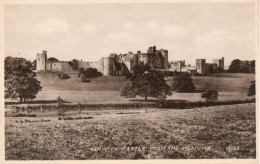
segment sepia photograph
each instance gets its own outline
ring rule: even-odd
[[[36,3],[4,4],[4,53],[3,57],[4,103],[4,161],[14,162],[25,161],[70,160],[74,161],[105,160],[157,160],[168,161],[194,159],[236,159],[258,161],[258,97],[258,69],[258,1],[254,1],[174,2],[150,2],[143,3],[119,2],[99,3]]]

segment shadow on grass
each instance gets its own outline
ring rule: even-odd
[[[5,105],[11,105],[26,104],[56,104],[57,102],[57,100],[30,100],[32,101],[21,102],[23,103],[19,102],[10,102],[12,101],[8,102],[5,102]],[[65,103],[70,103],[72,102],[64,101],[62,102]]]
[[[149,99],[146,101],[142,99],[132,99],[128,101],[134,102],[147,103],[151,103],[166,102],[188,102],[188,100],[175,100],[177,99],[173,100],[161,100],[153,99]]]

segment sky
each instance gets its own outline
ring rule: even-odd
[[[143,4],[73,4],[67,5],[55,4],[41,5],[37,4],[9,5],[5,5],[4,10],[4,40],[5,56],[22,57],[31,60],[36,59],[36,54],[43,50],[47,50],[48,57],[54,57],[60,60],[67,61],[74,59],[89,61],[97,61],[111,53],[126,53],[130,51],[135,53],[139,50],[143,52],[147,51],[148,47],[155,46],[159,49],[167,49],[169,54],[169,61],[186,60],[186,64],[195,65],[196,58],[205,58],[207,62],[212,62],[212,59],[225,57],[225,65],[229,65],[233,59],[252,60],[256,59],[256,29],[255,8],[254,3],[177,3]]]

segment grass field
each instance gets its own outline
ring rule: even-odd
[[[55,100],[59,95],[65,100],[71,102],[79,102],[83,103],[94,102],[129,102],[129,99],[124,98],[120,96],[120,91],[125,83],[124,77],[120,76],[105,76],[99,77],[92,79],[90,83],[84,83],[80,82],[80,78],[77,77],[77,74],[70,74],[71,78],[66,80],[62,80],[58,78],[56,74],[48,74],[40,73],[37,78],[42,82],[43,89],[37,96],[36,100]],[[228,100],[247,99],[247,92],[251,81],[255,78],[253,74],[241,74],[223,73],[221,74],[214,74],[210,76],[202,77],[192,77],[195,85],[198,91],[202,91],[208,89],[215,89],[219,91],[219,100]],[[200,93],[173,93],[173,95],[167,99],[197,101],[205,101],[200,97]],[[167,78],[168,84],[172,84],[172,77]]]
[[[85,113],[85,115],[93,117],[92,119],[82,120],[60,120],[56,117],[34,118],[5,118],[5,148],[6,160],[27,160],[42,159],[46,160],[71,159],[75,160],[82,159],[176,159],[237,158],[256,158],[256,130],[255,107],[255,103],[246,104],[222,106],[181,110],[148,109],[146,110],[124,110],[94,111]],[[113,149],[107,150],[114,147],[118,149]]]

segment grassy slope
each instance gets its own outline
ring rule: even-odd
[[[81,90],[90,91],[116,91],[120,90],[123,85],[125,81],[123,76],[103,76],[90,79],[91,81],[92,82],[86,83],[82,83],[79,78],[77,74],[70,74],[68,75],[72,78],[64,80],[60,79],[59,79],[57,75],[53,73],[54,74],[50,74],[38,73],[37,76],[38,80],[40,80],[44,90]]]
[[[117,111],[96,111],[99,115],[90,115],[95,118],[88,120],[67,120],[58,121],[57,117],[49,118],[51,122],[44,122],[24,123],[25,118],[5,118],[5,147],[7,160],[36,159],[129,159],[144,158],[153,159],[206,158],[255,158],[256,152],[256,133],[255,104],[246,104],[214,107],[184,110],[148,110],[148,112],[141,111],[135,114],[116,114]],[[148,151],[132,151],[94,152],[88,151],[92,147],[147,147]],[[180,150],[183,146],[211,146],[211,149],[207,151],[201,150],[194,151]],[[149,150],[153,146],[157,147],[162,146],[174,147],[179,146],[178,150],[163,151]],[[225,148],[229,146],[240,146],[240,150],[236,151],[229,151]],[[39,118],[32,118],[29,120],[39,120]],[[23,123],[19,122],[23,119]]]
[[[55,100],[59,96],[68,101],[73,102],[80,102],[84,103],[89,102],[128,102],[128,99],[121,97],[119,92],[125,83],[124,77],[120,76],[119,77],[115,76],[105,76],[99,77],[92,79],[90,83],[84,83],[80,82],[80,78],[77,77],[77,74],[70,74],[71,78],[66,80],[62,80],[58,78],[56,74],[46,74],[40,73],[37,78],[41,81],[44,90],[37,95],[37,100]],[[222,100],[243,99],[247,99],[247,91],[251,81],[254,79],[254,75],[250,74],[232,74],[215,74],[211,76],[203,77],[193,77],[194,84],[198,90],[215,89],[219,91],[220,93],[219,99]],[[175,93],[168,99],[177,99],[193,101],[205,101],[200,97],[200,93]],[[171,78],[173,77],[169,77],[168,84],[172,83]]]
[[[44,74],[40,73],[37,78],[41,81],[44,90],[71,90],[102,91],[119,91],[125,83],[124,76],[103,76],[91,79],[91,83],[84,83],[80,82],[80,78],[78,78],[77,74],[70,74],[71,78],[66,80],[62,80],[58,78],[56,74]],[[211,89],[216,89],[219,91],[228,91],[243,92],[247,92],[249,86],[251,81],[255,78],[253,74],[240,74],[227,73],[223,74],[214,74],[210,76],[202,77],[192,77],[195,85],[198,90],[204,90],[208,88]],[[171,84],[171,77],[168,78],[168,83]]]

